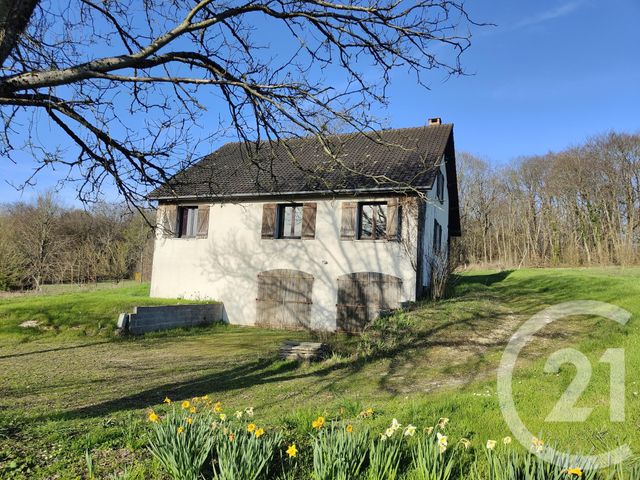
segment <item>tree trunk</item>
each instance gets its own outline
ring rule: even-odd
[[[5,62],[17,44],[19,38],[23,33],[27,26],[35,8],[40,0],[0,0],[0,66],[5,64]]]

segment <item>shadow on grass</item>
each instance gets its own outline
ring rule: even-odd
[[[58,347],[19,353],[12,354],[6,355],[0,355],[0,359],[4,359],[24,357],[41,354],[60,351],[79,349],[104,344],[111,343],[111,340],[98,341],[100,342],[84,343],[79,345],[69,346],[64,346]]]

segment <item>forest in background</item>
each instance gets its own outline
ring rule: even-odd
[[[124,205],[101,203],[95,204],[86,209],[64,207],[52,193],[41,194],[34,203],[19,202],[1,206],[0,215],[0,290],[37,289],[43,284],[62,283],[86,283],[133,278],[137,272],[140,279],[149,279],[150,275],[153,249],[152,230],[142,213],[129,211]],[[146,214],[151,222],[152,213]]]
[[[453,244],[452,263],[464,266],[480,265],[505,268],[559,266],[626,265],[640,264],[640,134],[609,133],[588,140],[584,144],[561,152],[518,159],[504,166],[496,167],[489,162],[464,152],[457,155],[462,237]],[[153,212],[132,212],[122,205],[102,203],[84,209],[64,207],[52,193],[45,193],[32,203],[4,204],[0,210],[0,290],[35,289],[45,283],[85,283],[133,278],[137,272],[143,280],[150,278],[153,249]]]
[[[487,161],[465,153],[458,153],[457,159],[462,229],[462,236],[456,244],[455,259],[465,266],[477,264],[507,268],[517,267],[627,265],[640,263],[640,134],[609,133],[592,138],[581,145],[556,153],[518,159],[497,169]]]

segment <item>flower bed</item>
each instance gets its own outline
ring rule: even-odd
[[[544,441],[532,438],[530,452],[515,448],[509,436],[500,440],[486,439],[476,446],[467,438],[451,439],[447,433],[449,419],[443,417],[433,426],[404,425],[395,417],[383,431],[374,431],[370,420],[377,415],[370,407],[351,419],[318,417],[310,422],[309,434],[288,439],[284,429],[262,425],[255,416],[253,408],[226,412],[220,402],[213,402],[206,396],[175,403],[167,398],[168,409],[162,414],[150,410],[147,417],[150,424],[149,449],[167,474],[174,480],[195,480],[201,478],[224,480],[292,479],[337,480],[359,479],[366,480],[392,480],[397,479],[442,480],[463,478],[473,480],[548,480],[609,478],[580,465],[558,466],[544,462],[534,454],[545,449]]]

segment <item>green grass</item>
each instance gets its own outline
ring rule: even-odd
[[[385,321],[400,326],[397,332],[370,333],[362,338],[328,337],[338,353],[324,362],[307,366],[277,360],[277,350],[283,339],[309,339],[311,334],[225,326],[160,333],[126,340],[96,333],[111,329],[115,314],[129,306],[158,302],[146,298],[147,286],[127,286],[96,291],[0,299],[0,478],[44,478],[56,474],[63,478],[75,478],[86,473],[85,450],[90,450],[98,477],[128,466],[142,478],[162,478],[144,448],[144,411],[149,406],[160,409],[165,394],[177,400],[207,394],[222,401],[229,411],[253,405],[261,422],[273,427],[286,426],[286,434],[303,442],[311,421],[316,415],[354,417],[361,409],[372,406],[378,414],[370,423],[373,429],[382,429],[392,417],[419,426],[433,425],[440,417],[450,417],[450,437],[468,437],[478,449],[489,438],[498,439],[510,434],[499,410],[495,385],[495,370],[507,340],[520,324],[540,309],[562,301],[585,299],[611,302],[630,311],[634,315],[625,329],[608,320],[580,316],[549,326],[526,348],[513,386],[520,415],[532,432],[563,448],[602,451],[605,446],[627,441],[636,452],[640,452],[640,385],[636,373],[640,364],[640,269],[604,269],[547,269],[506,272],[472,272],[457,277],[453,298],[439,303],[422,303]],[[566,364],[558,376],[542,372],[547,355],[560,347],[577,348],[589,358],[593,367],[592,381],[577,405],[595,407],[586,424],[548,423],[543,421],[574,375],[575,368]],[[626,349],[627,389],[627,417],[624,423],[610,423],[608,417],[608,366],[597,362],[606,348]],[[25,332],[16,325],[36,316],[48,325],[58,325],[60,329]],[[352,354],[358,343],[372,352],[368,359]]]
[[[196,303],[183,300],[149,298],[149,284],[130,282],[104,283],[80,287],[61,285],[45,286],[43,294],[10,294],[0,298],[0,335],[6,340],[27,340],[40,337],[48,333],[58,334],[62,333],[83,336],[108,335],[113,333],[119,313],[130,311],[134,306],[163,305],[182,303]],[[18,326],[25,321],[35,321],[39,324],[37,328],[25,328]]]

